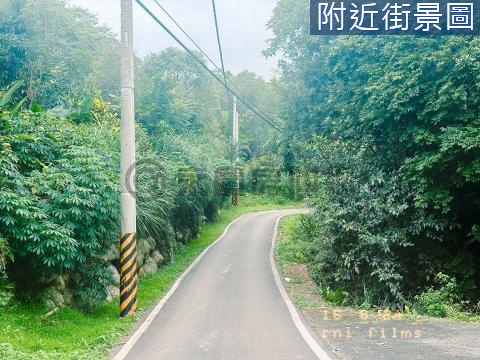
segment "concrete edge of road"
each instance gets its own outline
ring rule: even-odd
[[[294,323],[304,340],[319,360],[332,360],[331,356],[322,348],[301,316],[289,296],[282,280],[275,260],[276,245],[279,234],[280,221],[285,217],[292,216],[287,214],[279,217],[276,222],[270,250],[270,261],[276,284],[287,307]]]
[[[245,214],[232,221],[225,229],[221,236],[208,246],[180,276],[167,293],[157,304],[145,319],[127,341],[113,357],[112,360],[123,360],[128,354],[148,328],[154,320],[163,307],[176,291],[184,279],[200,261],[213,246],[223,239],[233,225],[244,217],[257,214],[265,214],[283,211],[281,210],[273,210],[269,211],[264,211]],[[276,226],[278,226],[278,221]]]

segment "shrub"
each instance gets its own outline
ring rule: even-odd
[[[345,288],[358,296],[363,293],[370,294],[376,302],[399,301],[424,289],[439,271],[456,278],[461,296],[476,301],[480,296],[480,274],[475,259],[479,257],[478,227],[480,216],[479,190],[480,174],[480,88],[475,80],[480,76],[480,40],[473,37],[399,37],[392,38],[343,36],[337,37],[309,37],[304,35],[308,27],[308,2],[284,0],[279,2],[270,23],[274,35],[268,54],[283,53],[287,60],[282,64],[286,121],[284,156],[289,158],[291,166],[305,173],[315,171],[321,175],[322,187],[318,195],[312,194],[312,203],[317,209],[315,216],[319,229],[314,248],[319,281],[325,279],[334,287]],[[317,151],[288,148],[292,140],[298,139],[317,147]],[[322,144],[316,139],[312,135],[320,135]]]
[[[334,291],[328,286],[321,286],[320,288],[322,296],[323,299],[334,304],[339,305],[347,305],[348,303],[348,298],[349,294],[341,289],[337,287]]]
[[[445,317],[452,314],[459,313],[462,309],[458,292],[458,288],[456,280],[443,273],[438,273],[435,278],[435,281],[437,285],[436,289],[432,287],[418,295],[415,298],[420,311],[427,315],[437,317]]]
[[[8,279],[5,271],[6,267],[8,261],[13,261],[13,255],[9,246],[5,238],[0,237],[0,309],[8,305],[12,298],[12,286],[8,283]]]
[[[15,256],[15,263],[10,266],[11,277],[24,289],[34,289],[42,278],[46,278],[69,271],[86,272],[92,259],[97,259],[117,240],[118,202],[117,198],[118,176],[116,169],[114,156],[105,149],[88,147],[89,140],[74,132],[75,126],[70,122],[44,114],[35,114],[26,112],[17,117],[7,121],[1,134],[2,152],[1,176],[2,190],[0,194],[0,236],[7,240]],[[95,278],[87,286],[95,287]]]
[[[107,250],[118,244],[119,214],[119,125],[115,115],[103,108],[98,111],[94,109],[88,121],[80,124],[44,113],[23,112],[13,117],[6,111],[0,121],[0,273],[1,276],[7,260],[15,256],[15,262],[8,265],[7,269],[18,291],[38,292],[51,279],[63,273],[71,274],[69,284],[76,297],[78,306],[87,310],[101,303],[107,296],[107,287],[112,284],[111,273],[103,257]],[[216,192],[224,180],[215,178],[216,169],[226,166],[220,155],[222,148],[213,148],[197,135],[179,135],[167,131],[162,138],[162,147],[158,147],[144,129],[137,127],[138,149],[137,174],[138,237],[152,237],[167,261],[172,259],[177,246],[176,240],[186,243],[198,235],[203,222],[214,218],[227,193]]]
[[[243,187],[245,191],[260,193],[268,195],[275,198],[288,200],[295,198],[295,179],[293,175],[285,172],[280,165],[280,161],[276,156],[270,155],[266,155],[259,158],[252,159],[244,164],[242,171],[243,173]]]
[[[366,289],[370,292],[369,296],[379,302],[387,300],[401,302],[404,298],[404,288],[403,278],[408,275],[411,264],[411,238],[421,225],[414,222],[415,210],[409,205],[414,195],[409,185],[400,174],[394,172],[386,173],[365,159],[364,151],[353,151],[346,145],[339,143],[333,143],[321,138],[316,138],[315,143],[309,147],[309,159],[316,159],[315,166],[319,172],[320,190],[310,200],[315,209],[307,235],[312,238],[312,252],[313,272],[318,282],[325,286],[345,289],[355,302],[361,302],[366,295]],[[407,223],[410,227],[404,228]]]

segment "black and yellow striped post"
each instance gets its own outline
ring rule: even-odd
[[[121,228],[120,251],[120,316],[125,317],[134,313],[137,307],[137,285],[138,287],[136,256],[136,212],[135,165],[136,156],[135,151],[135,121],[134,98],[134,63],[133,40],[133,7],[132,0],[121,0],[121,147],[120,162],[121,172],[120,176],[121,182]]]
[[[232,194],[232,204],[235,206],[239,206],[240,204],[240,192],[239,188],[235,188]]]
[[[128,234],[122,235],[120,250],[120,274],[121,278],[120,283],[120,308],[121,312],[119,316],[124,317],[129,315],[136,311],[137,307],[137,296],[136,298],[138,282],[137,272],[136,251],[137,242],[136,238],[136,234]]]

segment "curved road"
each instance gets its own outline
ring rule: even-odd
[[[328,355],[318,357],[311,348],[319,347],[317,343],[308,345],[304,338],[310,336],[310,332],[304,328],[303,336],[294,321],[280,289],[276,282],[270,259],[271,245],[276,223],[281,216],[301,213],[301,210],[267,212],[247,215],[235,221],[221,239],[212,246],[184,278],[178,287],[151,321],[144,331],[136,334],[137,340],[134,344],[131,340],[120,352],[115,359],[170,360],[263,360],[328,359]]]

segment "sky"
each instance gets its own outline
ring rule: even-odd
[[[266,40],[272,37],[266,26],[275,6],[276,0],[216,0],[216,4],[226,70],[236,73],[246,70],[253,71],[268,80],[273,77],[278,59],[267,59],[260,53],[267,47]],[[162,5],[213,60],[220,66],[220,61],[213,17],[211,0],[158,0]],[[143,57],[153,52],[158,52],[167,47],[176,46],[175,41],[162,29],[134,2],[134,45],[137,56]],[[98,15],[99,23],[110,27],[117,35],[120,31],[120,0],[70,0],[70,4],[83,7]],[[178,35],[181,33],[152,0],[144,0],[145,4]],[[183,36],[179,36],[182,40],[189,41]]]

